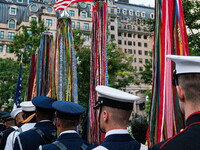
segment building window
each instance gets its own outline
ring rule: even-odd
[[[115,30],[115,26],[111,26],[111,30]]]
[[[145,55],[148,56],[148,51],[145,51]]]
[[[137,60],[135,57],[134,60],[135,64]]]
[[[117,13],[119,14],[120,13],[120,9],[117,9]]]
[[[47,12],[51,13],[52,11],[52,7],[47,7]]]
[[[127,18],[127,22],[130,23],[130,18]]]
[[[4,51],[3,50],[3,46],[0,46],[0,52]]]
[[[118,32],[118,36],[121,36],[121,34],[122,33]]]
[[[80,22],[77,22],[77,28],[80,28]]]
[[[6,53],[10,53],[10,50],[9,46],[7,46],[6,51]]]
[[[113,14],[114,14],[114,9],[110,9],[110,13]]]
[[[136,11],[135,14],[136,16],[140,16],[140,12],[138,11]]]
[[[118,22],[122,21],[121,20],[120,16],[119,18],[118,16]]]
[[[11,19],[9,22],[9,28],[15,28],[15,20]]]
[[[72,28],[75,28],[75,23],[76,22],[72,21]]]
[[[126,37],[126,33],[124,33],[124,37]]]
[[[35,17],[31,17],[31,20],[37,21],[37,18]]]
[[[91,7],[91,4],[87,4],[87,5],[90,11]]]
[[[132,54],[132,50],[130,49],[128,49],[128,54]]]
[[[70,10],[70,16],[75,16],[75,11],[74,10]]]
[[[0,36],[1,39],[5,38],[4,37],[4,31],[1,31]]]
[[[126,25],[124,23],[124,29],[126,29]]]
[[[130,34],[129,32],[128,37],[131,38],[132,36],[131,32]]]
[[[140,24],[141,23],[140,19],[137,19],[137,24]]]
[[[133,34],[133,38],[135,38],[135,34]]]
[[[111,39],[115,39],[115,35],[111,34]]]
[[[142,12],[141,15],[141,17],[145,17],[145,12]]]
[[[142,55],[142,50],[139,50],[138,53],[140,55]]]
[[[138,34],[138,39],[141,39],[141,35]]]
[[[135,26],[133,26],[133,30],[135,30]]]
[[[118,24],[118,28],[121,29],[121,24]]]
[[[122,41],[120,40],[118,40],[118,44],[121,45],[122,43]]]
[[[83,35],[83,36],[87,42],[88,40],[89,42],[89,35]]]
[[[152,19],[154,19],[154,14],[152,12],[150,15],[151,20]]]
[[[129,25],[127,26],[130,31],[131,29],[131,25]]]
[[[37,10],[37,6],[36,5],[32,5],[31,7],[31,11],[36,12]]]
[[[124,45],[126,45],[126,41],[124,41]]]
[[[8,39],[14,39],[14,33],[12,32],[8,32]]]
[[[125,49],[124,52],[127,53],[127,49]]]
[[[129,15],[132,16],[133,16],[133,11],[129,11]]]
[[[141,31],[141,27],[138,27],[138,31]]]
[[[144,43],[144,47],[148,47],[147,43]]]
[[[135,42],[133,42],[133,46],[135,46]]]
[[[11,8],[10,13],[12,15],[16,15],[16,8]]]
[[[46,19],[46,25],[48,26],[52,26],[52,19]]]
[[[86,6],[86,3],[82,2],[81,2],[80,6],[83,8],[87,7]]]
[[[134,50],[134,54],[136,54],[136,50]]]
[[[22,3],[23,1],[22,0],[18,0],[18,3]]]
[[[89,15],[90,19],[92,16],[90,12]]]
[[[84,23],[84,29],[88,30],[89,28],[89,24],[88,23]]]
[[[86,18],[86,12],[82,12],[82,18]]]
[[[138,42],[138,46],[141,47],[142,46],[141,42]]]
[[[126,15],[127,14],[127,10],[123,10],[123,14]]]
[[[143,71],[143,67],[139,67],[139,71]]]
[[[144,39],[147,39],[147,37],[148,36],[144,35]]]
[[[139,63],[142,63],[143,62],[142,58],[139,58]]]
[[[110,21],[113,22],[115,21],[115,18],[114,17],[110,17]]]
[[[132,41],[128,41],[128,45],[131,46],[132,46]]]

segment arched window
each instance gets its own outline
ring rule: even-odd
[[[15,20],[11,19],[9,23],[9,28],[15,28]]]

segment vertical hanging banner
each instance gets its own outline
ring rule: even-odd
[[[78,90],[77,71],[76,58],[74,45],[73,41],[72,26],[72,22],[70,18],[66,17],[62,17],[58,19],[57,27],[57,31],[56,44],[54,55],[54,73],[53,77],[55,84],[54,90],[55,90],[57,100],[64,100],[73,102],[78,103]]]
[[[97,145],[101,144],[103,140],[104,136],[100,131],[99,127],[97,110],[94,110],[93,108],[98,100],[98,96],[94,88],[98,85],[108,85],[108,81],[107,60],[107,6],[106,2],[99,2],[97,1],[93,7],[92,20],[92,41],[91,46],[90,77],[90,96],[89,101],[88,122],[87,129],[88,127],[88,132],[87,136],[88,142]]]
[[[172,74],[175,67],[170,60],[165,57],[169,54],[179,55],[183,55],[187,56],[189,53],[187,38],[187,35],[184,18],[182,4],[182,0],[156,0],[155,16],[154,46],[153,44],[153,68],[152,97],[150,117],[149,127],[147,133],[147,137],[149,146],[155,144],[173,136],[180,132],[181,129],[184,128],[184,123],[182,115],[180,111],[176,89],[172,84]]]

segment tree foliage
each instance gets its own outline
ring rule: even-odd
[[[200,54],[200,22],[199,24],[200,16],[200,1],[196,0],[188,1],[190,0],[184,0],[182,1],[183,5],[183,8],[185,21],[188,31],[189,31],[187,35],[188,35],[188,42],[190,53],[190,55],[195,55],[199,56]]]
[[[45,30],[45,26],[43,21],[42,20],[40,24],[39,22],[39,26],[38,23],[34,20],[33,19],[30,23],[30,28],[29,30],[26,26],[22,25],[22,32],[18,34],[15,35],[13,41],[9,46],[10,47],[10,51],[14,53],[16,55],[18,62],[21,60],[21,55],[23,55],[23,62],[24,64],[28,64],[30,63],[32,54],[36,52],[34,51],[39,47],[40,43],[41,36],[42,34]]]

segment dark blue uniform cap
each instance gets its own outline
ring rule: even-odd
[[[2,116],[8,113],[9,112],[4,111],[0,111],[0,116]]]
[[[0,119],[1,119],[5,122],[10,120],[14,120],[13,119],[10,114],[10,113],[7,112],[7,113],[0,117]]]
[[[53,99],[45,96],[36,96],[38,97],[34,97],[32,100],[32,102],[38,110],[38,108],[41,109],[50,109],[48,110],[53,109],[52,106],[53,102],[57,101]]]
[[[72,120],[76,120],[80,118],[80,115],[84,113],[85,111],[85,109],[80,105],[72,102],[64,101],[57,101],[52,104],[53,110],[54,108],[57,114],[57,117],[61,119]]]

